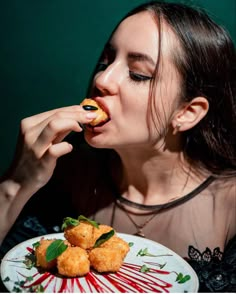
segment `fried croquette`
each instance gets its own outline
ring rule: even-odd
[[[94,244],[93,240],[93,235],[94,227],[90,223],[81,221],[78,226],[70,226],[65,229],[64,234],[65,237],[72,245],[82,247],[80,248],[87,249],[92,248]]]
[[[108,115],[100,106],[95,100],[89,98],[85,98],[81,103],[80,105],[83,106],[95,106],[97,109],[93,111],[97,114],[97,117],[90,122],[89,125],[94,126],[95,126],[101,123],[105,122],[109,119]]]
[[[70,277],[83,276],[87,274],[90,270],[90,262],[88,258],[88,255],[86,250],[79,247],[68,247],[57,259],[57,268],[59,273],[64,276]]]
[[[53,260],[49,262],[46,259],[46,251],[48,247],[55,239],[47,240],[49,239],[41,239],[40,242],[39,246],[35,248],[36,264],[37,266],[47,270],[52,269],[56,267],[56,263],[57,263],[56,259]]]
[[[116,251],[118,250],[111,248],[99,247],[91,250],[89,253],[90,266],[96,270],[96,271],[101,273],[104,272],[117,272],[120,268],[123,263],[123,258],[119,251]]]
[[[36,261],[36,266],[48,270],[56,268],[60,275],[67,277],[77,277],[86,275],[90,271],[90,267],[100,273],[113,272],[118,272],[126,256],[130,249],[129,244],[121,238],[116,235],[116,233],[112,227],[107,225],[100,225],[82,216],[80,216],[78,220],[70,218],[67,218],[64,227],[64,234],[65,240],[56,239],[46,240],[41,238],[39,246],[35,250]],[[48,247],[53,241],[56,241],[50,252],[46,252]],[[46,254],[54,259],[48,263],[46,259]],[[54,256],[53,252],[55,247],[61,249],[56,251]],[[61,246],[61,241],[64,242],[67,246]]]
[[[123,259],[125,258],[127,254],[130,250],[129,244],[121,238],[117,236],[113,236],[108,240],[100,245],[101,248],[110,248],[114,249],[120,254],[121,254]]]
[[[102,235],[111,231],[112,230],[114,229],[110,226],[106,225],[99,225],[99,227],[97,228],[94,227],[93,236],[94,241],[93,244],[94,245],[97,239]]]
[[[91,250],[89,254],[89,258],[91,265],[96,271],[101,272],[117,272],[120,268],[123,263],[123,261],[130,249],[130,248],[127,242],[115,235],[110,238],[110,239],[103,243],[98,247]],[[110,231],[111,227],[107,226],[102,227],[103,232],[102,234]]]

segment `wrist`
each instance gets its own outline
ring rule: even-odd
[[[11,207],[14,206],[15,199],[16,199],[20,189],[20,184],[17,183],[12,180],[8,179],[0,183],[0,208],[1,206],[0,221],[1,224],[0,229],[0,244],[11,227],[14,221],[17,216],[17,213],[15,216],[11,214]]]
[[[9,180],[6,180],[0,184],[0,194],[4,199],[6,201],[10,203],[12,202],[18,193],[20,189],[20,184],[11,179],[7,179]]]

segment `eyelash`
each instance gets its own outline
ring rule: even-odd
[[[149,76],[138,74],[131,71],[129,71],[129,76],[132,81],[136,83],[144,82],[152,80],[153,79],[152,75],[151,77]]]
[[[130,71],[129,72],[129,79],[133,82],[137,83],[149,81],[153,79],[153,77],[143,75],[135,73],[136,72]],[[106,69],[108,65],[109,64],[103,63],[105,62],[101,62],[97,64],[96,72],[102,71],[106,70]]]

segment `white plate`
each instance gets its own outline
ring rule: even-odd
[[[41,272],[35,267],[28,269],[24,262],[27,255],[31,254],[33,249],[33,244],[41,239],[41,237],[37,237],[23,242],[11,249],[4,257],[1,264],[1,278],[6,288],[11,292],[47,292],[51,293],[72,292],[86,293],[123,292],[172,292],[177,293],[192,292],[197,292],[199,285],[198,279],[196,274],[192,268],[185,260],[168,248],[153,241],[132,235],[118,233],[120,237],[129,243],[133,243],[120,270],[116,273],[108,274],[99,274],[91,270],[85,277],[71,278],[61,278],[54,274],[47,272]],[[60,239],[64,239],[63,233],[44,235],[43,238],[50,239],[55,238]],[[184,276],[189,275],[191,278],[183,283],[176,282],[177,274],[181,274]],[[141,250],[146,248],[150,254],[158,255],[154,257],[136,255]],[[142,265],[146,265],[150,270],[146,272],[140,272]]]

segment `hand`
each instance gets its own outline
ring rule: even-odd
[[[56,109],[29,117],[22,120],[15,158],[10,170],[10,178],[21,185],[21,187],[36,191],[47,183],[53,173],[58,158],[72,151],[72,145],[67,142],[61,141],[72,131],[79,132],[83,131],[79,123],[83,124],[91,121],[96,117],[96,113],[86,111],[80,106],[70,106],[67,107]]]

